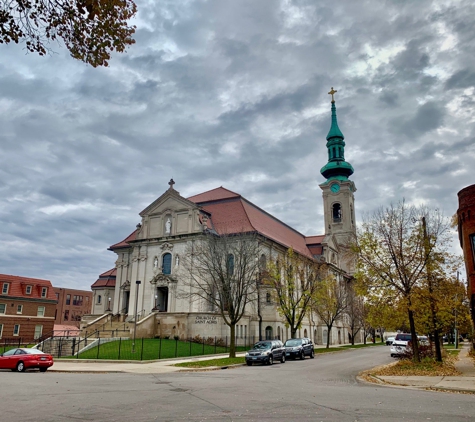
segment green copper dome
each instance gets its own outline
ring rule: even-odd
[[[336,108],[334,98],[333,96],[337,91],[332,88],[330,92],[328,93],[332,95],[331,110],[331,126],[327,136],[328,163],[320,170],[321,174],[328,180],[332,180],[337,179],[342,181],[345,180],[354,173],[354,170],[350,163],[345,161],[344,154],[344,148],[345,146],[344,137],[338,126],[336,112]]]
[[[343,141],[344,137],[344,136],[338,126],[336,112],[335,102],[333,100],[331,108],[332,113],[331,120],[331,127],[326,137],[327,141],[328,140],[335,137],[341,138]]]

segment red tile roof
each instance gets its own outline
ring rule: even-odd
[[[213,226],[219,234],[242,233],[255,231],[287,248],[291,247],[296,251],[306,256],[312,257],[313,255],[306,244],[306,237],[300,233],[258,207],[239,195],[227,190],[223,188],[219,188],[190,198],[187,198],[202,206],[204,210],[210,213]]]
[[[306,244],[309,245],[317,244],[321,244],[325,237],[325,235],[317,235],[315,236],[307,236],[306,239]]]
[[[188,198],[186,198],[190,201],[197,203],[201,203],[211,201],[240,197],[240,195],[225,188],[220,187]]]
[[[116,267],[112,269],[107,271],[101,274],[97,280],[91,285],[91,288],[112,287],[115,287],[116,283],[116,272],[117,274]]]
[[[2,287],[4,282],[9,282],[9,290],[7,295],[3,295],[0,290],[0,295],[4,296],[23,297],[33,299],[44,299],[57,301],[52,284],[49,280],[38,279],[11,275],[0,274],[0,288]],[[47,297],[41,297],[41,291],[43,287],[47,287]],[[26,286],[32,285],[31,294],[26,294]]]
[[[120,242],[117,243],[109,247],[109,250],[112,250],[117,249],[130,247],[130,245],[128,242],[136,239],[136,235],[138,231],[138,229],[135,230],[135,231],[130,234],[130,235]]]

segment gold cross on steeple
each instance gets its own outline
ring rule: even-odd
[[[330,94],[332,97],[332,101],[330,102],[334,103],[335,102],[334,98],[334,94],[337,93],[337,90],[334,90],[332,86],[331,89],[331,91],[327,93]]]

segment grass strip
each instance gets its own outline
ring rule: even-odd
[[[177,367],[194,368],[201,368],[217,366],[220,367],[232,365],[237,364],[245,364],[245,357],[236,357],[234,358],[220,358],[207,360],[187,362],[180,363],[173,365]]]

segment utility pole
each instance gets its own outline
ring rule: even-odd
[[[136,290],[135,307],[134,326],[134,334],[132,348],[132,353],[135,353],[135,349],[136,333],[137,318],[138,298],[138,292],[141,282],[142,281],[138,280],[136,282]]]

